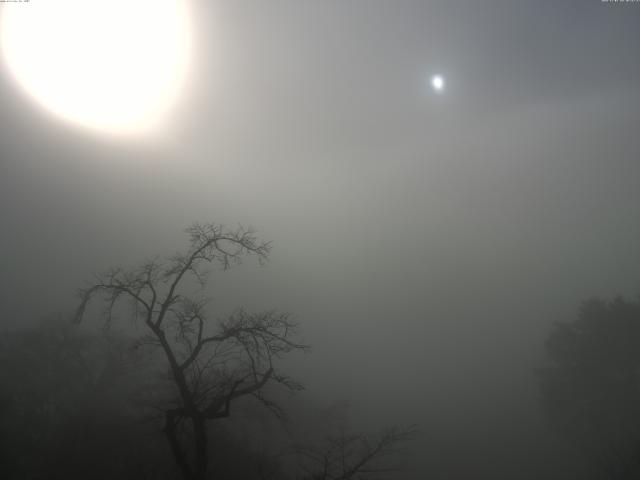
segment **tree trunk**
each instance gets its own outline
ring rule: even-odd
[[[175,415],[170,411],[166,413],[165,420],[165,425],[164,432],[170,445],[174,459],[179,468],[184,480],[193,480],[197,479],[205,477],[196,477],[192,472],[188,462],[187,457],[180,444],[177,432]]]
[[[200,416],[194,416],[192,420],[194,430],[195,452],[195,474],[194,476],[195,480],[205,480],[206,478],[208,462],[207,451],[207,446],[208,440],[207,436],[205,418]]]

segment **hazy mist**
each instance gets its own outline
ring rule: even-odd
[[[114,265],[130,266],[155,255],[170,255],[187,244],[183,229],[195,221],[249,225],[274,246],[270,259],[262,268],[250,259],[229,272],[214,271],[211,282],[212,304],[224,314],[239,305],[293,311],[313,352],[288,363],[286,369],[304,382],[309,396],[319,403],[348,402],[353,425],[373,431],[387,424],[417,424],[422,432],[413,446],[406,478],[568,479],[580,477],[584,464],[575,451],[551,431],[541,411],[534,369],[545,364],[544,341],[553,322],[572,318],[580,301],[590,297],[636,296],[640,290],[640,55],[640,5],[579,1],[289,1],[193,2],[197,58],[190,83],[170,123],[170,134],[149,141],[103,136],[57,121],[20,92],[7,75],[0,75],[0,223],[0,318],[2,331],[37,323],[52,313],[68,314],[75,306],[75,292],[97,272]],[[446,92],[436,96],[427,81],[437,71],[447,78]]]

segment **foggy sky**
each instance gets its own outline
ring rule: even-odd
[[[349,400],[354,421],[376,428],[388,422],[419,423],[425,434],[428,453],[419,455],[417,478],[470,478],[569,478],[546,464],[556,445],[538,413],[533,369],[544,362],[543,340],[553,321],[569,318],[586,297],[640,294],[640,5],[577,1],[287,1],[195,2],[197,58],[191,86],[173,115],[171,136],[154,143],[100,136],[60,122],[23,95],[4,71],[0,77],[0,249],[0,307],[2,327],[33,323],[50,312],[65,312],[73,305],[75,290],[95,272],[113,265],[130,265],[154,254],[171,254],[185,245],[182,229],[195,220],[250,225],[275,246],[269,263],[261,269],[249,262],[239,270],[214,275],[213,295],[223,311],[238,305],[294,311],[314,352],[290,367],[322,401]],[[446,92],[435,96],[428,88],[428,77],[435,72],[447,77]]]

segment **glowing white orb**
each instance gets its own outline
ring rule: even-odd
[[[441,92],[444,90],[445,84],[444,78],[440,75],[435,75],[431,77],[431,85],[433,89],[437,92]]]
[[[7,3],[2,7],[0,21],[1,52],[8,69],[29,94],[46,109],[74,123],[110,132],[125,133],[147,130],[157,123],[175,101],[186,78],[191,48],[189,21],[186,0],[33,0],[25,3]]]

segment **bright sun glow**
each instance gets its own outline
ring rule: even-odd
[[[440,92],[444,90],[445,82],[444,83],[444,78],[440,75],[435,75],[431,77],[431,83],[432,87],[436,92]]]
[[[3,57],[10,72],[35,100],[52,112],[72,122],[105,131],[120,133],[130,133],[150,130],[174,102],[185,81],[190,53],[190,33],[186,0],[32,0],[27,3],[7,3],[2,8],[0,22],[0,37]]]

